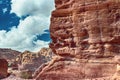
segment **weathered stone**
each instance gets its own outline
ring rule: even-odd
[[[56,9],[52,13],[50,29],[50,33],[52,40],[51,44],[50,42],[50,47],[52,50],[57,56],[47,65],[40,70],[39,75],[35,78],[38,80],[86,80],[84,79],[91,80],[115,80],[113,79],[119,80],[120,75],[119,70],[120,72],[119,65],[120,67],[119,58],[115,57],[115,56],[119,56],[120,52],[120,0],[55,0],[55,5]]]
[[[24,72],[25,75],[28,75],[26,74],[30,72],[32,73],[28,74],[29,77],[33,77],[34,72],[36,72],[37,68],[40,68],[38,67],[45,63],[51,60],[53,55],[53,54],[50,48],[42,48],[40,51],[36,52],[34,52],[26,51],[21,54],[16,58],[16,62],[18,63],[18,72],[19,70],[18,76],[22,77],[20,76],[22,75],[23,77],[21,78],[24,78],[24,75],[21,74]],[[19,75],[20,73],[21,75]]]
[[[15,50],[4,48],[0,48],[0,58],[4,58],[5,59],[9,62],[12,62],[16,57],[17,56],[22,53],[20,52]]]
[[[8,76],[8,71],[7,73],[8,67],[8,62],[4,59],[0,59],[0,79],[4,78]]]
[[[26,70],[24,70],[20,72],[20,77],[26,79],[32,79],[32,71]]]
[[[93,56],[90,54],[93,53],[97,56],[101,55],[102,56],[106,56],[106,51],[111,53],[116,54],[120,52],[118,49],[120,44],[119,40],[120,40],[119,28],[120,24],[120,1],[118,0],[59,0],[55,0],[56,5],[56,9],[52,14],[50,31],[51,33],[52,42],[50,45],[50,46],[56,54],[61,55],[65,55],[67,54],[76,57],[76,54],[73,53],[73,51],[77,52],[78,49],[76,48],[82,49],[80,50],[81,52],[77,55],[80,55],[79,59],[80,58],[84,58],[84,53],[86,53],[86,50],[90,52],[87,53],[90,53],[89,56]],[[96,48],[99,52],[99,54],[96,54]],[[70,48],[71,52],[67,52],[70,50],[66,50]],[[107,46],[107,45],[111,45],[112,46]],[[65,49],[66,47],[67,49]],[[113,56],[112,54],[111,56]]]

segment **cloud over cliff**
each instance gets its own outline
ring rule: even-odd
[[[12,1],[11,8],[11,13],[14,13],[20,18],[19,25],[17,26],[10,27],[12,28],[7,32],[6,30],[0,30],[0,47],[5,48],[10,48],[15,49],[21,51],[23,51],[27,49],[28,50],[34,51],[38,50],[42,47],[47,47],[49,42],[49,41],[40,40],[36,37],[38,36],[47,33],[44,31],[49,29],[50,20],[50,16],[51,12],[54,8],[54,0],[12,0],[11,3]]]

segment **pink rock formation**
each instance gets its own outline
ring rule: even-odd
[[[24,73],[26,75],[31,76],[28,78],[32,78],[33,73],[37,74],[37,72],[35,72],[37,70],[35,69],[40,68],[38,67],[45,63],[51,60],[52,58],[52,54],[53,54],[50,48],[42,48],[40,51],[35,53],[36,52],[25,51],[16,58],[16,63],[18,63],[18,66],[19,72],[17,76],[18,76],[22,77],[20,76],[26,77],[22,74]]]
[[[119,35],[120,29],[119,27],[120,25],[120,2],[119,0],[55,0],[56,5],[56,9],[52,14],[50,31],[51,33],[52,42],[50,46],[56,54],[64,56],[65,55],[70,55],[74,57],[80,58],[84,58],[85,55],[90,56],[112,56],[120,52],[119,50],[120,46],[119,48],[120,41],[119,43],[120,37],[120,33]]]
[[[4,78],[8,76],[8,71],[7,73],[8,67],[8,62],[4,59],[0,59],[0,79]]]
[[[4,58],[5,59],[9,62],[12,62],[16,57],[17,56],[20,54],[21,54],[21,52],[14,50],[5,48],[1,49],[3,48],[0,48],[0,58]]]
[[[36,78],[38,80],[86,80],[84,79],[93,80],[112,80],[116,79],[119,80],[120,72],[119,74],[120,68],[119,56],[120,52],[120,0],[55,0],[55,5],[56,9],[52,13],[50,31],[52,42],[50,43],[50,47],[55,54],[57,55],[49,64],[42,68],[39,74]]]

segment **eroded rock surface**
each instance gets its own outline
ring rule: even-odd
[[[9,62],[15,61],[14,60],[16,57],[17,56],[20,54],[21,54],[21,52],[14,50],[5,48],[1,49],[3,48],[0,48],[0,58],[4,58],[5,59]]]
[[[52,58],[52,54],[53,54],[50,48],[43,48],[38,52],[34,52],[26,51],[21,54],[18,56],[17,55],[16,62],[18,65],[18,71],[20,71],[16,74],[15,72],[15,75],[19,76],[23,78],[32,78],[33,73],[38,69],[36,68],[40,68],[38,67],[45,63],[51,60]]]
[[[8,62],[4,59],[0,59],[0,79],[4,78],[8,76],[8,71],[7,73],[8,67]]]
[[[52,14],[50,31],[51,33],[52,42],[50,46],[56,54],[61,55],[70,55],[74,57],[80,58],[84,58],[85,55],[92,56],[112,56],[116,54],[120,53],[119,49],[120,43],[120,20],[120,1],[118,0],[55,0],[56,5],[56,9]]]
[[[84,79],[91,80],[119,80],[120,72],[119,74],[120,69],[119,65],[120,45],[120,0],[55,0],[55,5],[56,9],[52,13],[50,31],[51,36],[52,40],[50,46],[53,52],[57,55],[49,64],[44,67],[41,68],[41,70],[36,78],[38,80],[86,80]]]

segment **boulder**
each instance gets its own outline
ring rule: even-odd
[[[0,59],[0,79],[4,78],[8,76],[8,71],[7,73],[8,67],[8,62],[4,59]]]

